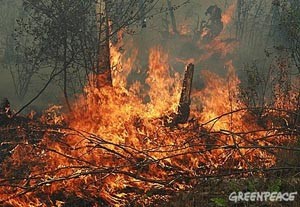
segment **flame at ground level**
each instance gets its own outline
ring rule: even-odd
[[[196,178],[207,175],[217,174],[227,169],[236,170],[254,168],[267,168],[273,166],[277,160],[272,152],[263,148],[267,146],[274,146],[293,140],[294,136],[285,134],[277,128],[264,128],[257,123],[255,118],[239,99],[239,80],[235,74],[232,62],[225,63],[229,73],[225,79],[205,70],[202,74],[206,81],[206,87],[199,91],[194,91],[192,95],[193,101],[191,107],[192,120],[187,123],[174,127],[168,127],[164,125],[163,117],[175,112],[179,100],[181,79],[178,73],[172,72],[167,60],[167,56],[159,46],[150,51],[148,76],[146,82],[149,87],[147,101],[137,93],[138,89],[125,89],[123,78],[120,87],[110,87],[96,88],[92,86],[87,86],[84,94],[77,100],[71,113],[63,116],[68,127],[49,128],[41,142],[36,144],[20,143],[10,158],[5,161],[3,165],[0,192],[2,203],[13,206],[62,206],[68,196],[74,196],[88,200],[99,206],[104,202],[114,206],[124,206],[141,195],[152,194],[162,189],[175,191],[193,186]],[[17,175],[16,171],[22,171],[23,175]]]

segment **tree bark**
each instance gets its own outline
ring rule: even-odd
[[[192,85],[194,70],[194,66],[193,64],[189,64],[186,69],[185,72],[182,89],[181,96],[178,108],[178,113],[177,122],[180,123],[184,123],[188,120],[190,112],[191,97],[190,99],[191,93]]]
[[[175,16],[174,12],[174,8],[173,8],[170,0],[167,0],[167,3],[170,14],[172,26],[173,32],[176,34],[178,34],[178,30],[177,29]]]
[[[67,51],[68,47],[67,42],[67,31],[65,31],[64,42],[64,47],[63,62],[64,60],[63,65],[63,90],[64,96],[67,106],[70,112],[71,110],[72,112],[71,107],[68,95],[67,77],[67,71],[68,67],[67,58]]]
[[[177,113],[172,114],[168,117],[167,118],[166,116],[164,121],[167,126],[175,126],[178,124],[182,124],[187,122],[190,114],[190,108],[191,100],[190,96],[191,96],[192,85],[194,70],[194,64],[190,64],[186,67],[184,77],[181,94],[180,100],[178,106]]]
[[[104,1],[100,6],[100,14],[104,12],[104,18],[103,20],[101,16],[100,18],[100,22],[99,29],[100,27],[99,36],[99,40],[100,44],[98,53],[99,59],[98,57],[98,62],[96,70],[96,76],[97,74],[96,81],[96,87],[99,88],[105,86],[112,86],[111,63],[110,65],[110,44],[109,46],[110,38],[109,17],[107,5],[107,1]],[[101,35],[103,31],[104,35]]]

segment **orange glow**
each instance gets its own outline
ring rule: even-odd
[[[231,61],[226,64],[226,66],[228,69],[228,74],[226,79],[221,78],[217,75],[208,71],[203,71],[202,74],[206,82],[206,86],[204,90],[196,92],[193,96],[195,99],[195,101],[202,104],[203,110],[201,114],[194,114],[201,119],[200,123],[205,123],[214,118],[226,113],[243,107],[242,103],[238,100],[238,86],[240,82],[236,75]],[[226,130],[232,130],[231,123],[240,123],[240,121],[236,122],[238,120],[229,120],[233,117],[226,117],[219,121],[212,126],[211,125],[212,129],[218,131],[223,129]],[[238,116],[237,119],[241,119]],[[237,127],[242,127],[241,125]]]
[[[177,109],[177,105],[179,101],[181,88],[180,83],[181,85],[180,76],[178,73],[171,74],[172,70],[168,62],[168,55],[163,52],[162,48],[158,46],[150,50],[149,63],[148,77],[145,82],[150,86],[149,95],[151,101],[149,105],[151,111],[150,114],[159,117],[164,113],[173,112]]]
[[[236,7],[236,4],[233,4],[231,5],[227,8],[225,12],[223,12],[222,17],[222,21],[224,25],[225,30],[227,26],[232,22]]]
[[[202,56],[200,61],[202,61],[206,60],[212,56],[214,54],[221,54],[221,58],[225,58],[228,54],[232,54],[239,43],[236,41],[224,41],[220,39],[214,39],[214,40],[205,46],[205,48],[207,52]]]
[[[196,64],[206,60],[215,54],[219,54],[227,74],[224,78],[207,70],[200,71],[197,67],[195,71],[203,77],[204,85],[202,89],[192,91],[191,113],[189,122],[173,126],[166,126],[165,121],[177,112],[182,88],[183,74],[176,72],[171,66],[169,52],[161,46],[154,46],[149,50],[147,72],[144,82],[136,81],[128,87],[127,82],[131,72],[137,68],[139,51],[134,46],[133,41],[129,40],[130,51],[122,52],[120,49],[124,43],[119,32],[119,40],[115,45],[111,44],[111,62],[114,87],[86,85],[84,92],[72,105],[72,113],[60,113],[61,107],[55,106],[46,111],[41,120],[49,126],[40,142],[36,144],[21,143],[12,151],[12,155],[2,164],[2,171],[6,178],[17,178],[14,169],[24,172],[23,177],[16,181],[16,187],[0,186],[0,198],[6,205],[19,206],[62,206],[68,196],[91,200],[100,198],[112,206],[126,206],[130,200],[136,199],[141,195],[152,194],[152,190],[169,189],[173,192],[190,188],[195,184],[196,177],[216,174],[224,169],[249,169],[253,166],[264,168],[273,167],[276,163],[276,156],[260,148],[247,148],[247,146],[267,146],[271,144],[283,143],[287,138],[279,136],[276,128],[266,131],[258,122],[254,115],[245,109],[245,105],[240,98],[239,81],[232,60],[225,60],[235,49],[238,43],[216,39],[199,47],[205,51],[196,58],[181,59],[175,58],[179,62],[187,64],[191,62]],[[233,4],[224,14],[223,20],[226,25],[230,23],[234,8]],[[282,106],[282,99],[278,96],[277,104]],[[269,135],[268,141],[260,139]],[[294,104],[290,104],[289,109],[293,110]],[[60,199],[54,201],[55,196]],[[297,92],[292,91],[291,95]]]
[[[135,60],[136,60],[138,53],[138,51],[135,47],[134,49],[133,40],[131,39],[126,42],[128,48],[130,48],[131,46],[132,50],[130,56],[125,52],[123,51],[124,43],[122,35],[123,35],[123,31],[119,31],[121,32],[118,32],[118,40],[116,44],[114,45],[111,44],[111,51],[110,49],[111,57],[111,66],[112,70],[113,86],[116,87],[121,87],[125,88],[127,83],[127,78],[129,74],[133,69]]]
[[[185,20],[184,23],[183,23],[178,26],[178,30],[180,35],[192,35],[193,29],[192,27],[193,23],[191,19],[187,20]]]

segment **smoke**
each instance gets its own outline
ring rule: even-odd
[[[171,20],[166,1],[162,0],[154,9],[150,16],[146,18],[146,26],[134,25],[130,28],[136,32],[133,34],[124,33],[124,54],[129,57],[134,53],[133,48],[137,49],[138,53],[134,63],[134,67],[127,80],[129,85],[139,81],[146,87],[145,80],[147,77],[149,50],[155,46],[160,45],[169,58],[169,64],[172,69],[182,74],[186,65],[191,62],[195,64],[195,75],[194,88],[202,88],[204,84],[200,72],[203,70],[208,70],[221,75],[226,75],[226,63],[232,59],[239,75],[244,75],[241,70],[245,64],[255,61],[260,65],[266,64],[265,59],[265,48],[269,47],[266,42],[266,34],[268,34],[268,26],[259,23],[269,21],[270,17],[271,0],[262,1],[261,17],[257,19],[258,22],[251,27],[244,31],[244,37],[237,36],[236,17],[236,10],[229,7],[236,4],[236,0],[221,1],[217,0],[212,1],[204,0],[171,0],[173,6],[176,23],[179,35],[172,34]],[[199,23],[209,20],[205,13],[207,8],[212,5],[216,5],[221,8],[223,14],[232,14],[232,19],[226,17],[226,25],[223,32],[214,40],[210,43],[205,43],[193,40],[195,31],[199,30]],[[44,81],[37,77],[32,80],[29,91],[24,99],[20,100],[15,92],[14,81],[11,75],[11,71],[0,64],[0,97],[8,97],[11,103],[13,109],[19,108],[36,94],[43,85],[47,76],[44,76]],[[52,103],[63,103],[62,93],[60,88],[54,82],[39,99],[30,107],[40,110]],[[5,34],[0,33],[1,41],[15,29],[13,28]],[[13,12],[7,17],[14,20],[16,16]],[[0,59],[3,59],[3,54],[0,52]],[[1,23],[6,19],[0,19]],[[126,44],[131,41],[134,44]]]
[[[177,28],[179,34],[173,34],[171,16],[166,1],[162,1],[156,8],[163,12],[147,19],[147,28],[137,27],[135,35],[127,35],[127,39],[133,39],[134,45],[131,44],[127,47],[125,39],[125,51],[126,55],[130,55],[131,46],[137,48],[139,52],[136,60],[136,64],[128,78],[128,83],[134,83],[136,80],[144,83],[144,79],[146,78],[149,53],[152,47],[159,45],[163,48],[164,52],[168,54],[169,58],[169,64],[172,69],[182,74],[186,65],[193,62],[196,66],[194,87],[199,88],[203,87],[203,81],[200,74],[201,70],[209,70],[224,76],[228,72],[224,68],[226,63],[233,58],[233,49],[227,54],[228,47],[234,47],[237,45],[232,33],[234,24],[233,22],[235,1],[228,1],[226,3],[219,1],[189,1],[185,4],[183,0],[170,1],[174,10],[175,20]],[[199,32],[201,23],[203,21],[207,22],[209,17],[205,15],[207,8],[212,5],[216,5],[221,8],[223,14],[230,12],[232,16],[226,18],[226,27],[220,36],[208,43],[207,42],[198,40],[201,34],[196,34]]]

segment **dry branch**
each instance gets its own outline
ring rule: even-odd
[[[57,200],[60,193],[67,201],[75,199],[76,189],[70,193],[63,190],[65,186],[73,182],[77,184],[86,179],[95,178],[92,182],[83,184],[82,193],[87,196],[82,199],[87,199],[91,194],[89,187],[97,188],[101,191],[106,191],[100,185],[117,176],[132,182],[125,187],[112,192],[111,198],[121,192],[134,199],[146,193],[153,195],[157,192],[165,192],[170,195],[176,190],[178,185],[188,185],[199,179],[206,178],[239,177],[255,174],[290,171],[295,173],[299,172],[299,166],[276,166],[268,168],[258,161],[252,163],[258,167],[238,169],[239,162],[245,162],[250,159],[247,152],[254,150],[273,155],[279,150],[298,153],[300,148],[277,145],[276,137],[287,137],[299,132],[289,129],[281,130],[277,128],[259,129],[251,131],[237,132],[223,130],[217,131],[205,131],[200,127],[181,129],[190,134],[185,139],[173,145],[163,142],[156,145],[154,140],[151,145],[142,149],[138,147],[124,143],[115,143],[93,133],[67,127],[49,126],[36,123],[29,124],[30,120],[19,127],[24,128],[28,126],[29,130],[21,131],[24,137],[31,138],[32,132],[45,131],[50,138],[47,145],[42,142],[33,144],[16,140],[14,141],[20,145],[16,151],[23,152],[22,156],[27,158],[19,165],[12,160],[10,153],[2,164],[7,169],[0,180],[0,189],[12,189],[7,193],[7,197],[1,198],[0,203],[5,204],[14,199],[21,198],[31,195],[39,197],[47,195],[51,202]],[[180,102],[181,106],[177,111],[184,115],[184,120],[188,119],[190,98],[193,70],[193,65],[189,65],[186,70]],[[46,155],[51,155],[66,161],[64,165],[48,168],[43,167],[48,161]],[[184,157],[192,157],[196,157],[202,160],[201,165],[195,166],[191,169],[186,167],[189,163],[178,165]],[[94,164],[94,160],[90,160],[89,155],[100,155],[104,162],[107,158],[111,161],[110,165],[99,162]],[[67,140],[69,136],[76,136],[82,145],[77,147],[71,146]],[[50,186],[58,186],[58,191],[51,195],[43,190]],[[50,146],[49,142],[60,144],[65,151],[57,150]],[[89,201],[93,203],[104,200],[109,203],[106,197],[98,196]],[[180,129],[172,129],[159,126],[165,129],[170,137],[175,131]],[[232,137],[236,137],[236,142],[231,144],[221,141],[228,140]],[[231,115],[226,113],[209,122],[216,122],[221,117]],[[218,151],[224,151],[217,157],[213,158],[212,154]],[[208,137],[217,141],[209,146]],[[259,136],[254,140],[248,139],[258,132]],[[234,155],[239,157],[238,161],[234,160],[228,155]],[[26,147],[35,153],[19,150]],[[239,113],[245,109],[239,109],[230,113]],[[10,144],[7,139],[2,139],[3,144]],[[262,145],[256,140],[263,141],[269,145]],[[164,155],[160,157],[152,156],[159,153]],[[213,166],[224,160],[222,165]],[[151,141],[155,135],[149,134]],[[140,186],[144,186],[149,190],[143,190]],[[83,148],[87,153],[81,153]],[[242,154],[237,151],[246,152]],[[31,166],[25,169],[24,166]],[[75,202],[73,206],[79,203]]]

